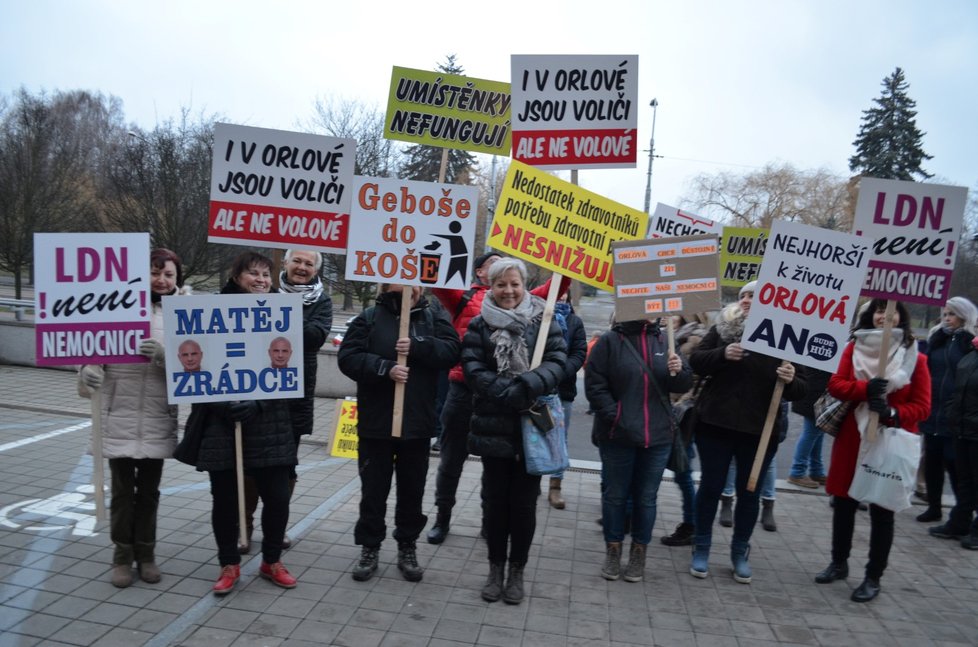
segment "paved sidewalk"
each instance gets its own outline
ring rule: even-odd
[[[72,372],[0,365],[0,645],[345,645],[349,646],[550,645],[978,645],[978,552],[965,551],[955,542],[931,538],[913,518],[921,507],[898,513],[896,538],[880,597],[866,606],[849,602],[849,593],[859,582],[868,544],[868,516],[859,514],[849,581],[816,586],[811,579],[828,561],[832,517],[824,495],[790,488],[778,489],[776,534],[757,528],[752,541],[753,584],[736,584],[730,574],[728,555],[729,529],[716,527],[710,577],[701,581],[688,575],[689,549],[665,547],[657,540],[679,522],[679,492],[671,482],[663,483],[644,583],[606,582],[599,574],[604,549],[599,526],[599,476],[594,470],[571,470],[563,481],[567,510],[552,510],[541,496],[536,537],[527,571],[527,599],[519,606],[483,602],[478,593],[488,569],[485,544],[478,537],[480,463],[467,462],[451,534],[441,546],[418,543],[419,561],[426,569],[423,583],[404,582],[394,564],[396,547],[392,539],[382,547],[380,573],[367,583],[354,582],[348,574],[359,552],[352,539],[360,492],[354,462],[330,457],[322,441],[332,423],[332,401],[317,401],[316,437],[300,447],[300,477],[291,513],[290,534],[296,541],[283,560],[300,582],[295,590],[281,590],[256,576],[260,555],[246,558],[238,588],[223,599],[209,593],[219,570],[209,521],[210,499],[206,476],[172,460],[166,463],[159,520],[158,560],[164,575],[161,583],[118,590],[108,583],[111,555],[107,524],[95,524],[90,484],[92,462],[85,453],[90,425],[88,402],[77,397]],[[432,458],[424,509],[433,516],[434,473],[438,458]]]

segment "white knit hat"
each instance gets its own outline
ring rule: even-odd
[[[738,294],[738,299],[743,297],[745,292],[749,292],[754,293],[757,285],[757,281],[755,280],[749,282],[743,286],[740,290]]]

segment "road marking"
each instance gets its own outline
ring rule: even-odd
[[[68,433],[91,427],[92,422],[89,420],[84,422],[60,429],[0,445],[0,452],[18,448],[30,444]]]

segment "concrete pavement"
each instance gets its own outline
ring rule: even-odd
[[[599,526],[599,476],[593,469],[571,469],[563,483],[568,509],[557,512],[539,500],[537,533],[527,570],[527,599],[519,606],[485,603],[478,594],[488,569],[485,544],[479,538],[479,461],[466,463],[452,535],[440,546],[418,543],[419,561],[427,569],[422,583],[407,583],[396,570],[394,541],[384,543],[379,574],[367,583],[354,582],[348,573],[360,551],[352,542],[360,490],[354,461],[330,457],[323,442],[333,419],[333,401],[318,401],[315,437],[300,448],[300,477],[291,513],[290,534],[296,542],[282,559],[300,582],[295,590],[281,590],[256,576],[260,556],[247,556],[238,588],[223,599],[209,593],[219,569],[209,521],[210,499],[206,476],[172,460],[165,464],[159,520],[158,561],[164,574],[161,583],[116,590],[108,581],[112,553],[106,523],[95,524],[90,491],[91,459],[85,454],[90,426],[88,402],[76,396],[73,373],[0,365],[0,645],[349,645],[512,646],[519,645],[978,645],[978,553],[966,551],[955,542],[931,538],[913,518],[921,507],[898,513],[896,538],[880,597],[869,605],[852,604],[848,595],[859,582],[868,544],[868,516],[859,513],[849,581],[816,586],[812,576],[828,563],[832,515],[823,494],[782,487],[778,493],[776,534],[757,528],[752,541],[753,584],[741,585],[731,579],[726,547],[731,531],[717,526],[708,579],[697,580],[688,575],[689,549],[664,547],[658,540],[680,521],[680,497],[673,483],[663,483],[644,583],[602,580],[603,543]],[[432,515],[436,458],[432,459],[425,500],[425,513]]]

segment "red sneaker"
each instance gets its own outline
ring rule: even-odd
[[[288,589],[295,588],[297,584],[297,580],[291,575],[280,561],[272,564],[269,564],[263,561],[259,570],[261,576],[269,580],[276,585]]]
[[[220,576],[214,585],[212,590],[215,595],[224,595],[230,592],[233,588],[240,575],[240,565],[236,564],[231,564],[223,567]]]

